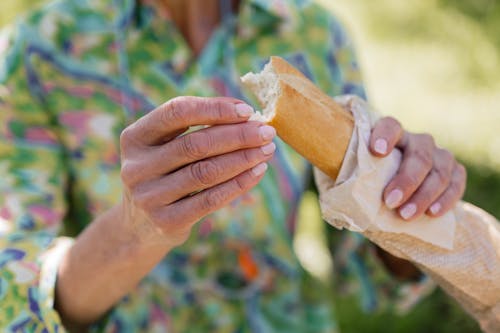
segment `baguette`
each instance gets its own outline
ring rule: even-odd
[[[350,141],[354,126],[353,116],[329,96],[324,93],[299,71],[283,59],[279,57],[273,56],[260,73],[248,73],[241,78],[244,86],[248,88],[257,98],[263,110],[262,114],[258,112],[250,119],[265,122],[274,127],[280,137],[300,154],[334,180],[337,177]]]

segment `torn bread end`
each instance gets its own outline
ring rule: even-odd
[[[268,122],[272,120],[275,114],[275,110],[276,102],[281,92],[279,87],[278,76],[273,69],[269,62],[260,73],[246,73],[241,79],[243,83],[257,98],[261,106],[265,106],[262,112],[257,111],[249,120],[263,121],[261,122]]]

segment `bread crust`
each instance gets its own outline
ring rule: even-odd
[[[278,77],[281,92],[276,102],[274,116],[268,123],[276,129],[279,136],[294,149],[331,178],[336,179],[340,169],[351,138],[354,127],[354,121],[353,116],[332,98],[324,93],[300,72],[282,58],[278,57],[271,57],[271,64]]]

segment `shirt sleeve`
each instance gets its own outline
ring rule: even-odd
[[[382,309],[390,309],[399,313],[407,313],[416,304],[427,295],[435,289],[435,283],[423,273],[418,281],[403,282],[393,277],[376,254],[375,245],[359,234],[352,233],[348,231],[337,231],[328,226],[330,248],[333,254],[336,277],[335,285],[340,294],[354,294],[359,300],[360,307],[365,311],[369,312],[378,311]],[[330,41],[333,46],[327,55],[327,65],[332,78],[331,82],[327,91],[333,96],[344,95],[355,95],[364,99],[368,99],[364,84],[360,66],[353,41],[344,26],[332,15],[330,21]]]
[[[67,207],[65,197],[67,182],[67,171],[65,165],[65,153],[50,115],[46,110],[37,83],[37,77],[33,76],[26,64],[29,60],[26,56],[26,43],[23,34],[23,27],[21,23],[15,28],[11,28],[0,34],[0,235],[0,331],[60,332],[63,328],[57,313],[53,308],[55,283],[58,263],[72,243],[72,239],[58,236],[61,231]]]

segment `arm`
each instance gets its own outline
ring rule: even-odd
[[[403,221],[378,201],[386,187],[401,166],[401,152],[394,151],[387,158],[379,159],[372,156],[368,152],[369,121],[365,115],[369,112],[367,104],[358,99],[352,99],[348,107],[357,115],[358,125],[355,130],[356,136],[345,162],[341,178],[344,182],[336,184],[320,173],[316,173],[321,199],[322,210],[326,220],[335,226],[360,232],[374,242],[394,255],[413,262],[456,299],[478,320],[482,328],[488,332],[497,332],[500,326],[499,306],[500,302],[500,288],[498,277],[500,273],[500,261],[498,243],[500,232],[497,221],[491,216],[470,204],[459,202],[446,215],[433,219],[422,216],[420,223],[413,225]]]
[[[56,290],[56,307],[68,327],[77,329],[97,320],[122,297],[130,291],[172,248],[185,242],[193,225],[203,217],[225,205],[257,184],[266,170],[265,162],[273,156],[274,144],[270,142],[275,135],[274,129],[257,122],[247,122],[249,107],[234,99],[182,97],[171,100],[137,121],[122,132],[121,139],[122,168],[121,173],[124,190],[122,202],[94,221],[78,238],[61,263]],[[190,125],[218,125],[180,136]]]
[[[124,195],[122,202],[95,220],[75,241],[71,248],[59,237],[67,211],[66,193],[68,182],[64,147],[58,139],[58,130],[41,97],[30,95],[31,87],[24,65],[26,44],[21,35],[11,41],[0,63],[0,189],[0,286],[5,287],[0,294],[0,331],[30,330],[55,332],[62,329],[61,320],[69,330],[77,331],[96,321],[136,284],[171,248],[181,243],[188,237],[191,226],[204,215],[217,209],[257,184],[265,170],[264,162],[272,156],[274,129],[267,127],[267,137],[262,136],[262,123],[246,122],[249,114],[241,102],[233,99],[212,99],[180,98],[167,103],[130,126],[122,134],[122,172]],[[216,124],[220,125],[178,137],[191,124]],[[55,285],[58,264],[57,286]]]
[[[392,118],[387,117],[380,120],[374,127],[370,141],[370,149],[373,155],[379,157],[385,157],[395,148],[401,149],[405,153],[399,172],[387,187],[381,200],[383,200],[400,214],[404,212],[408,220],[413,220],[425,213],[432,216],[440,216],[446,213],[462,196],[465,185],[465,169],[455,161],[452,154],[445,150],[436,147],[432,138],[427,135],[418,135],[404,132],[399,122]],[[337,42],[332,49],[332,56],[336,61],[327,63],[329,71],[335,74],[342,82],[332,82],[328,85],[319,85],[323,90],[332,96],[344,94],[354,94],[366,99],[360,68],[352,41],[345,29],[337,22],[335,17],[330,17],[333,26],[331,40]],[[412,280],[420,275],[420,271],[408,262],[395,257],[379,248],[375,248],[377,255],[382,261],[386,267],[395,277],[405,280]],[[438,198],[442,193],[443,197]]]
[[[403,152],[403,159],[398,172],[385,189],[382,199],[389,208],[397,211],[400,216],[406,220],[413,220],[424,214],[437,217],[445,215],[464,194],[466,176],[464,167],[456,161],[450,152],[436,146],[432,137],[425,134],[416,134],[405,132],[400,123],[392,117],[386,117],[379,120],[374,127],[371,134],[369,147],[372,154],[378,157],[387,157],[396,147]],[[335,55],[349,54],[349,61],[339,67],[339,72],[342,79],[341,91],[325,89],[333,95],[354,94],[366,100],[366,95],[355,50],[352,42],[345,30],[339,24],[334,24],[337,28],[332,31],[333,35],[331,39],[343,41],[340,45],[336,45]],[[398,278],[405,280],[412,280],[420,275],[418,269],[410,263],[395,257],[378,247],[376,253],[388,270]],[[343,38],[332,38],[339,35]]]

